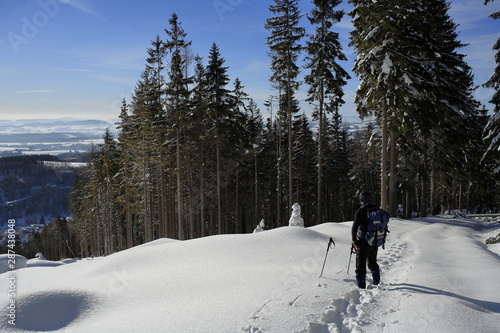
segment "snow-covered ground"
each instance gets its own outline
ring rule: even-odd
[[[369,284],[367,291],[354,286],[354,257],[347,275],[350,247],[350,223],[326,223],[312,228],[284,227],[254,234],[236,235],[221,235],[186,241],[162,239],[105,257],[73,263],[42,267],[35,261],[29,261],[26,268],[0,274],[0,302],[4,314],[0,318],[1,332],[156,332],[216,333],[249,332],[317,333],[338,332],[500,332],[500,248],[496,245],[485,245],[483,240],[499,232],[500,225],[447,217],[433,217],[409,221],[391,218],[388,244],[379,253],[383,284],[377,287]],[[5,314],[10,299],[15,299],[15,326],[10,325]],[[330,236],[337,245],[329,251],[322,277],[319,278]],[[15,298],[6,297],[13,281],[16,292]]]

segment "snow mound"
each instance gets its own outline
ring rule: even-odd
[[[63,265],[77,262],[77,260],[73,258],[68,258],[62,259],[59,261],[54,261],[48,260],[44,257],[42,253],[38,252],[36,255],[36,258],[31,259],[27,260],[27,264],[26,267],[55,267]]]
[[[55,267],[60,266],[65,264],[61,261],[53,261],[42,259],[36,258],[32,258],[34,259],[29,259],[27,262],[27,267]]]
[[[27,265],[27,259],[23,256],[15,254],[15,258],[13,260],[12,257],[14,255],[4,254],[0,254],[0,274],[3,273],[8,272],[10,269],[10,265],[14,263],[15,263],[15,267],[16,269],[25,268]]]

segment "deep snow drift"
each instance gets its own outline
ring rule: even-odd
[[[323,224],[312,228],[284,227],[254,234],[236,235],[221,235],[186,241],[162,239],[105,257],[52,267],[34,265],[12,272],[0,273],[0,304],[3,310],[0,325],[0,332],[175,332],[229,332],[310,332],[497,332],[500,325],[500,271],[499,244],[485,246],[483,240],[497,232],[500,225],[444,216],[409,221],[391,219],[387,247],[379,252],[383,284],[377,287],[369,285],[367,290],[358,290],[354,284],[354,257],[349,276],[346,272],[349,258],[351,222]],[[9,325],[6,310],[10,300],[6,298],[10,276],[15,276],[16,326]],[[319,278],[330,236],[337,245],[329,251],[323,275]]]

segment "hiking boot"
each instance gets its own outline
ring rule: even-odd
[[[362,289],[366,289],[366,275],[362,274],[356,274],[356,278],[358,287]]]
[[[380,270],[376,270],[378,271],[372,271],[373,283],[374,285],[378,285],[380,282]]]

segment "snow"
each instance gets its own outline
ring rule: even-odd
[[[393,68],[393,63],[390,57],[389,53],[387,53],[382,65],[382,73],[389,75],[391,72],[392,66]]]
[[[9,271],[9,266],[13,263],[11,262],[15,262],[16,269],[17,268],[25,268],[27,265],[27,259],[24,257],[20,255],[14,254],[16,255],[10,254],[12,255],[6,254],[0,254],[0,273],[4,273]]]
[[[353,259],[349,276],[346,272],[349,259],[351,222],[322,224],[311,228],[284,227],[253,234],[221,235],[185,241],[161,239],[105,257],[79,260],[75,263],[52,266],[32,266],[0,274],[1,308],[6,309],[10,302],[5,296],[15,276],[16,327],[9,325],[9,316],[1,316],[0,332],[204,332],[304,332],[308,333],[343,332],[497,332],[500,325],[500,261],[497,244],[485,245],[483,240],[499,231],[499,223],[478,222],[471,219],[441,216],[408,221],[397,219],[390,219],[386,249],[379,252],[379,262],[382,272],[382,285],[373,286],[368,275],[368,290],[359,290],[354,284]],[[318,277],[322,268],[330,236],[337,245],[329,250],[322,278]]]
[[[403,77],[404,82],[409,86],[412,86],[413,82],[410,77],[409,77],[407,73],[404,73],[402,77]]]

